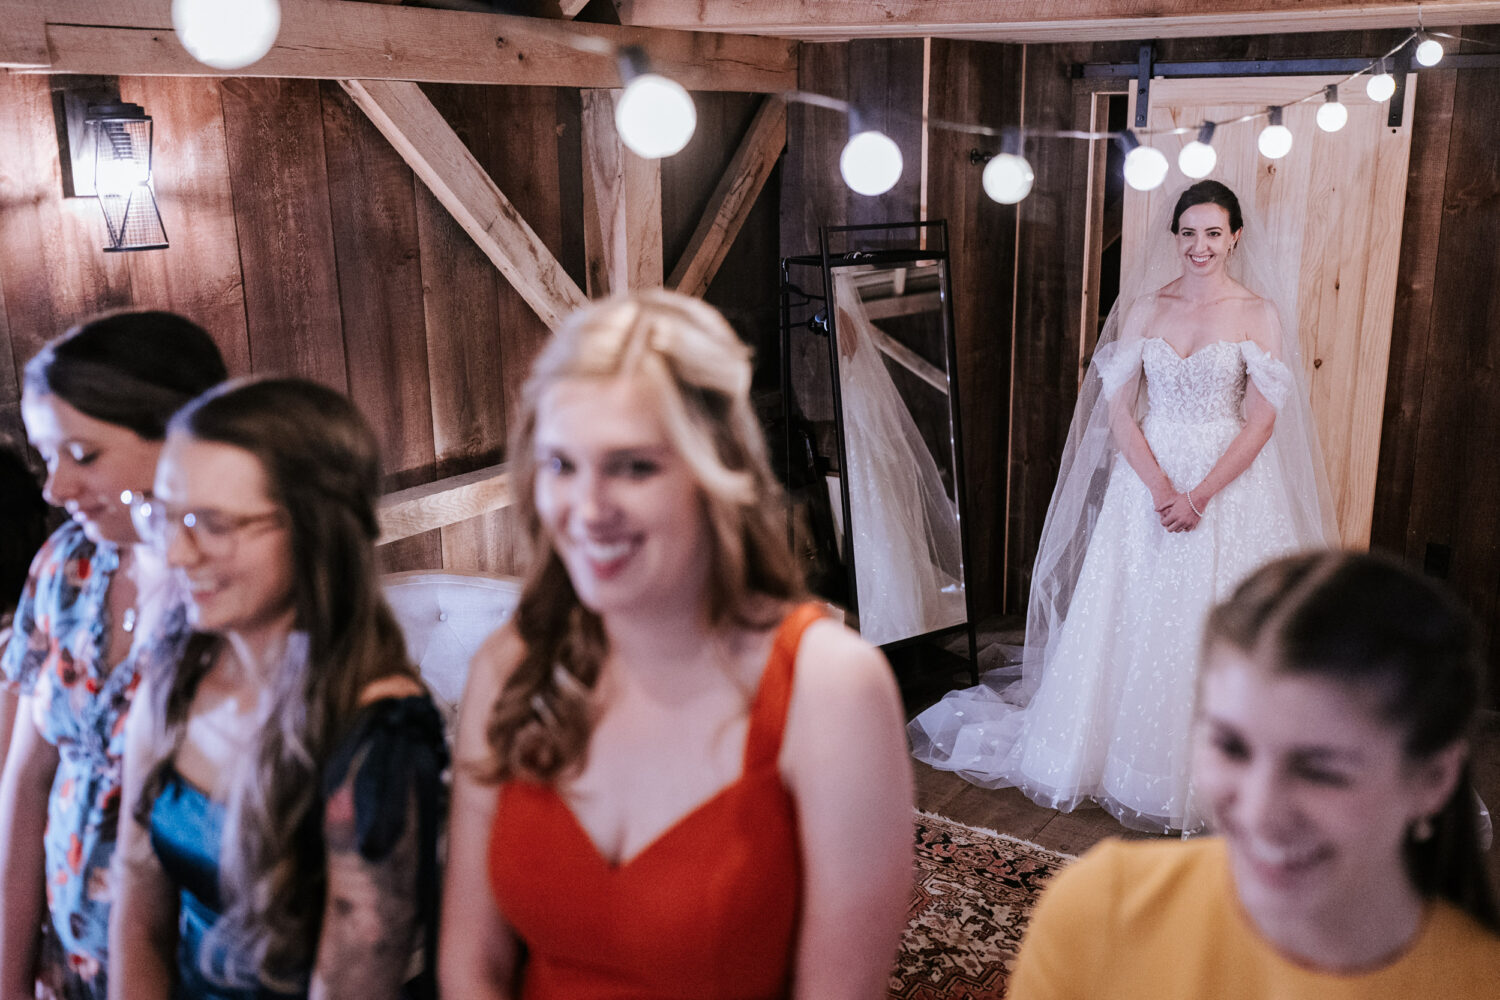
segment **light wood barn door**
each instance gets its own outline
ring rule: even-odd
[[[1343,544],[1362,549],[1369,544],[1405,194],[1415,80],[1408,76],[1402,127],[1388,127],[1388,106],[1368,100],[1362,78],[1340,88],[1350,118],[1341,132],[1325,133],[1314,122],[1320,99],[1285,109],[1284,122],[1295,138],[1290,154],[1275,162],[1260,155],[1255,144],[1264,121],[1222,126],[1212,140],[1219,159],[1211,176],[1236,191],[1247,219],[1258,221],[1287,282],[1295,281],[1295,318],[1283,315],[1283,323],[1297,322],[1312,402]],[[1153,80],[1150,90],[1149,128],[1196,126],[1207,120],[1222,122],[1256,110],[1294,100],[1336,81],[1333,77]],[[1190,182],[1176,169],[1177,152],[1196,135],[1153,137],[1172,165],[1166,184],[1150,193],[1125,192],[1123,258],[1127,282],[1132,261],[1141,261],[1143,241],[1167,239],[1168,233],[1148,232],[1149,220],[1164,217],[1165,204]]]

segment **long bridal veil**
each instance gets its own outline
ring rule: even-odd
[[[1182,273],[1169,221],[1180,190],[1162,194],[1152,215],[1144,252],[1124,261],[1120,294],[1110,312],[1082,382],[1033,566],[1026,618],[1026,636],[1019,669],[1004,668],[986,673],[978,687],[952,692],[913,721],[908,730],[916,757],[987,787],[1028,786],[1011,765],[1017,756],[1003,749],[1026,738],[1026,708],[1052,665],[1117,455],[1109,430],[1111,401],[1134,402],[1136,418],[1143,416],[1144,386],[1140,374],[1140,344],[1122,343],[1126,315],[1137,300],[1152,294]],[[1297,323],[1296,264],[1280,264],[1249,199],[1244,200],[1245,229],[1227,265],[1230,276],[1275,306],[1282,328],[1278,358],[1291,373],[1265,453],[1298,546],[1314,547],[1337,543],[1333,509],[1311,409]],[[970,751],[962,743],[981,739],[1001,753]],[[1047,796],[1057,808],[1070,808],[1087,793],[1070,799]],[[965,769],[968,760],[980,761],[984,770]]]
[[[1170,230],[1171,213],[1180,191],[1160,200],[1149,230],[1147,254],[1125,263],[1118,297],[1107,318],[1080,391],[1039,544],[1030,584],[1022,680],[1012,699],[1023,705],[1035,689],[1050,660],[1054,637],[1064,619],[1116,455],[1109,429],[1109,392],[1100,373],[1120,368],[1117,359],[1129,346],[1121,343],[1125,316],[1137,299],[1151,294],[1180,275],[1181,269]],[[1296,538],[1307,548],[1338,543],[1327,477],[1311,408],[1297,322],[1298,295],[1296,265],[1278,266],[1270,244],[1250,205],[1244,203],[1245,229],[1227,265],[1231,277],[1275,306],[1282,329],[1280,359],[1290,371],[1295,382],[1278,411],[1274,433],[1266,448],[1290,513]],[[1144,399],[1137,369],[1125,364],[1131,374],[1119,391],[1137,393],[1137,417],[1141,416]]]
[[[862,637],[878,645],[963,622],[966,618],[960,536],[956,505],[949,497],[938,467],[897,388],[876,345],[878,333],[853,282],[834,279],[837,341],[848,467],[846,477],[852,525],[846,527],[853,541],[859,621]]]

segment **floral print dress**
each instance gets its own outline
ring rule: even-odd
[[[30,700],[37,732],[57,747],[59,761],[49,797],[45,835],[45,892],[51,920],[44,926],[38,975],[43,992],[64,1000],[103,1000],[106,993],[108,919],[112,895],[110,868],[121,804],[121,761],[127,712],[140,678],[138,642],[122,662],[112,667],[107,661],[111,630],[105,595],[121,560],[118,547],[87,540],[80,525],[68,522],[50,537],[35,557],[15,615],[13,635],[0,660],[0,673],[9,687]]]

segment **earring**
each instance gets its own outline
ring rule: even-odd
[[[1431,839],[1434,833],[1431,817],[1423,815],[1413,822],[1411,829],[1412,838],[1418,842],[1424,842]]]

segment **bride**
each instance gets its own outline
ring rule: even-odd
[[[1034,567],[1021,677],[1008,670],[990,671],[978,687],[952,693],[910,722],[909,733],[916,758],[986,787],[1018,787],[1038,804],[1067,811],[1091,799],[1131,828],[1194,831],[1203,825],[1188,777],[1188,755],[1198,649],[1206,611],[1260,564],[1287,551],[1337,542],[1294,331],[1281,327],[1273,269],[1258,268],[1235,193],[1217,181],[1202,181],[1183,191],[1171,214],[1172,243],[1153,253],[1135,287],[1155,290],[1118,302],[1108,321],[1082,387]],[[1180,276],[1157,287],[1167,269],[1180,268]]]

